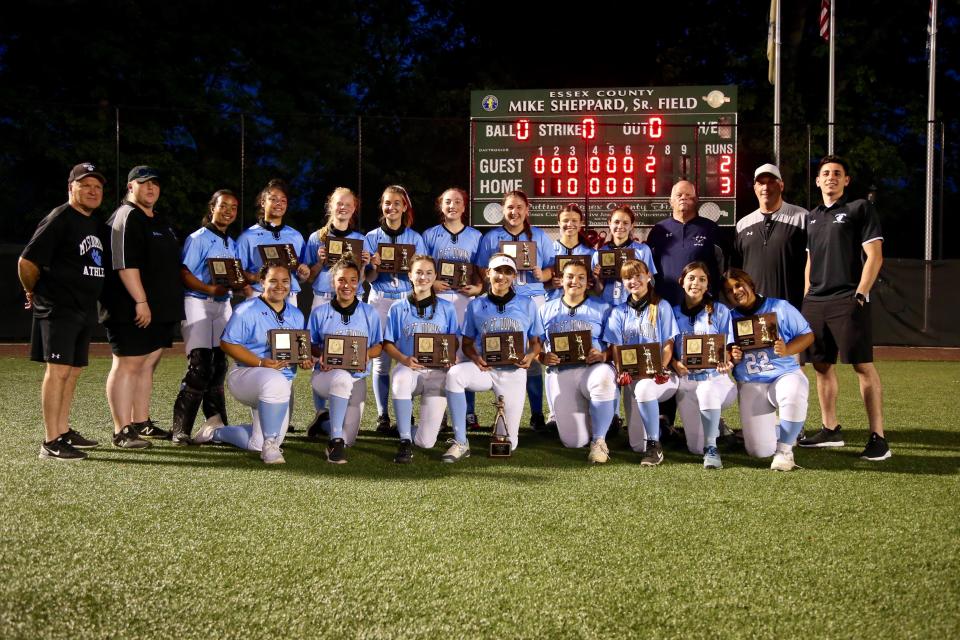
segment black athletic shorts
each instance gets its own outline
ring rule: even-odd
[[[104,325],[113,354],[117,356],[137,356],[150,354],[158,349],[171,347],[177,322],[152,322],[145,328],[139,328],[135,324],[126,322],[112,322],[108,321]]]
[[[815,340],[806,352],[807,361],[814,364],[821,363],[835,364],[838,359],[845,364],[859,364],[873,362],[872,322],[869,301],[862,305],[852,296],[846,298],[819,300],[803,299],[802,314],[808,322],[815,336]]]
[[[88,365],[89,346],[93,326],[83,316],[78,317],[71,315],[66,317],[52,318],[33,318],[31,336],[31,360],[75,367],[84,367]]]

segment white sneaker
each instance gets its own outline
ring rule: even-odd
[[[609,451],[604,439],[600,438],[590,444],[590,450],[588,456],[588,462],[595,464],[605,464],[609,459]]]
[[[219,414],[215,414],[203,422],[197,433],[192,436],[192,440],[194,444],[202,444],[212,441],[216,429],[225,426],[221,419]]]
[[[265,439],[262,446],[261,455],[262,461],[266,464],[284,464],[285,460],[280,449],[279,440],[275,438]]]
[[[782,471],[790,471],[800,467],[794,462],[794,455],[792,451],[785,451],[783,452],[777,452],[773,458],[770,468],[771,470]]]
[[[454,463],[470,456],[470,449],[469,444],[464,444],[454,441],[441,458],[443,463]]]

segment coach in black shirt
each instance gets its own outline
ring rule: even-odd
[[[872,204],[865,200],[848,201],[843,192],[850,182],[847,164],[838,156],[826,156],[820,161],[816,182],[822,193],[823,203],[810,212],[807,225],[808,235],[806,272],[806,294],[802,310],[815,334],[815,341],[808,351],[808,359],[816,369],[817,389],[823,422],[822,431],[799,442],[800,447],[835,447],[844,445],[836,410],[838,383],[834,366],[839,358],[842,363],[851,364],[857,374],[871,433],[862,458],[875,461],[889,458],[891,453],[884,437],[881,381],[874,365],[869,294],[882,265],[882,235],[877,214]]]
[[[31,360],[47,363],[41,394],[45,436],[39,455],[40,459],[79,460],[87,456],[81,449],[97,447],[98,443],[85,438],[67,426],[76,384],[82,369],[87,365],[91,331],[97,320],[97,303],[104,281],[103,248],[104,224],[92,215],[102,202],[105,177],[92,163],[81,163],[72,169],[68,178],[68,202],[50,212],[40,223],[18,260],[18,274],[26,295],[26,308],[33,308]]]

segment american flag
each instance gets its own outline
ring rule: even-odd
[[[819,21],[819,33],[821,38],[825,41],[830,41],[830,0],[822,0]]]

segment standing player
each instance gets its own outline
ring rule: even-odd
[[[406,298],[395,302],[390,308],[384,334],[384,351],[398,363],[391,378],[391,389],[400,438],[399,450],[393,462],[404,464],[412,462],[413,455],[412,444],[428,449],[435,445],[446,406],[445,386],[447,369],[424,368],[414,356],[415,334],[455,334],[455,343],[448,345],[449,362],[447,368],[455,362],[459,339],[459,327],[454,304],[433,294],[433,285],[436,278],[436,267],[432,257],[417,254],[412,260],[410,274],[413,284],[413,292]],[[421,395],[419,423],[416,433],[412,433],[413,395]]]
[[[882,264],[882,234],[876,210],[871,202],[864,200],[849,201],[843,192],[850,182],[847,163],[837,156],[826,156],[820,161],[816,182],[822,191],[823,204],[815,208],[809,215],[806,273],[806,296],[803,303],[803,314],[810,323],[816,337],[808,356],[816,371],[817,389],[823,423],[820,432],[800,442],[803,447],[838,447],[844,445],[836,410],[836,401],[839,390],[835,367],[837,360],[851,364],[857,375],[871,433],[861,457],[873,461],[885,460],[892,455],[884,436],[881,381],[873,362],[872,325],[869,296]]]
[[[553,249],[556,257],[580,256],[585,260],[585,264],[590,265],[592,259],[595,254],[595,250],[583,242],[580,234],[585,225],[585,218],[581,208],[576,203],[571,203],[560,208],[557,215],[558,226],[560,231],[560,237],[553,241]],[[564,291],[562,276],[555,263],[551,280],[547,285],[547,300],[554,300],[563,297]]]
[[[379,228],[367,232],[365,240],[365,248],[371,256],[367,277],[372,289],[368,298],[371,305],[377,310],[382,327],[386,324],[387,314],[393,303],[409,294],[413,287],[406,272],[394,273],[380,273],[378,269],[382,259],[377,250],[381,244],[413,244],[414,250],[410,256],[427,253],[422,236],[411,228],[414,220],[414,210],[406,189],[398,184],[385,188],[380,200],[381,215]],[[378,413],[377,431],[381,433],[391,432],[388,404],[391,360],[389,355],[382,352],[373,362],[373,390]]]
[[[649,272],[655,276],[657,272],[651,250],[647,245],[634,239],[633,234],[635,226],[635,214],[629,206],[624,205],[611,212],[608,219],[610,238],[599,250],[610,250],[627,248],[633,249],[636,259],[643,262],[647,267]],[[605,302],[615,307],[625,302],[629,294],[625,290],[619,277],[610,278],[605,281],[600,278],[601,268],[599,262],[599,253],[594,253],[591,265],[596,281],[596,293],[600,294]]]
[[[611,346],[620,345],[655,342],[661,344],[661,362],[664,370],[669,368],[673,352],[673,343],[678,331],[671,307],[667,301],[660,298],[654,289],[651,272],[644,262],[631,260],[624,263],[621,269],[623,284],[629,295],[625,303],[612,310],[602,339]],[[639,410],[643,431],[638,430],[633,421],[628,421],[628,435],[631,448],[635,451],[644,453],[641,462],[642,466],[657,466],[663,461],[658,403],[674,396],[678,385],[677,377],[661,372],[654,378],[646,378],[635,381],[626,373],[621,374],[617,382],[630,387]]]
[[[220,337],[232,314],[230,303],[231,291],[224,286],[214,284],[207,263],[208,258],[238,258],[236,243],[227,233],[228,226],[236,219],[238,200],[231,190],[221,189],[213,194],[208,204],[208,212],[203,219],[203,226],[186,238],[182,254],[181,278],[184,288],[183,306],[186,318],[181,325],[188,366],[173,407],[171,438],[174,445],[189,444],[196,415],[202,403],[206,419],[218,413],[223,424],[228,423],[223,386],[227,368],[226,355],[220,348]]]
[[[470,455],[470,449],[466,434],[466,405],[465,390],[480,391],[493,390],[495,394],[504,398],[504,417],[512,450],[518,446],[519,424],[523,410],[524,388],[528,369],[539,354],[541,347],[540,340],[543,330],[534,301],[529,297],[518,295],[512,288],[517,272],[513,258],[496,252],[490,259],[486,273],[490,288],[488,293],[473,300],[467,310],[463,327],[463,349],[470,361],[455,365],[447,374],[446,389],[454,431],[454,441],[442,458],[443,462],[454,463]],[[491,365],[485,358],[484,335],[504,332],[518,332],[522,334],[522,344],[516,345],[516,354],[522,358],[516,363]]]
[[[284,464],[281,447],[289,423],[292,386],[297,366],[307,370],[314,366],[313,358],[293,364],[272,359],[268,333],[271,329],[301,329],[304,325],[304,318],[299,309],[289,302],[291,275],[286,266],[262,266],[258,280],[262,294],[238,305],[221,338],[221,349],[236,361],[227,378],[227,384],[236,399],[251,408],[252,424],[225,427],[217,414],[204,422],[194,439],[197,444],[213,441],[231,444],[241,449],[260,452],[261,459],[267,464]]]
[[[799,312],[786,301],[757,295],[752,278],[744,271],[732,267],[723,274],[723,286],[726,297],[734,304],[731,315],[733,324],[745,317],[767,313],[776,313],[778,337],[772,347],[745,351],[736,346],[731,348],[731,358],[734,363],[734,377],[739,384],[739,404],[746,450],[749,455],[759,457],[773,456],[771,470],[790,471],[797,467],[794,461],[793,447],[806,419],[809,384],[794,355],[801,352],[813,343],[814,337],[807,322]]]
[[[590,443],[589,462],[604,464],[610,456],[605,438],[615,411],[616,393],[616,381],[613,368],[606,363],[608,353],[601,337],[611,307],[600,300],[587,296],[589,269],[585,263],[571,262],[566,264],[562,272],[563,296],[549,301],[538,311],[545,333],[544,350],[540,355],[541,362],[547,366],[546,385],[549,400],[556,414],[560,441],[567,447],[581,448]],[[551,337],[558,332],[589,331],[591,335],[589,344],[568,344],[575,359],[582,348],[584,360],[561,365],[560,356],[551,351]]]
[[[730,310],[723,304],[714,300],[710,294],[709,269],[703,262],[692,262],[683,269],[681,283],[685,296],[684,301],[673,309],[680,334],[675,341],[673,368],[680,377],[676,398],[688,449],[691,453],[703,455],[704,469],[722,469],[722,463],[717,447],[722,409],[731,406],[736,398],[736,388],[728,373],[733,368],[730,362],[720,363],[715,369],[689,370],[683,363],[683,335],[717,334],[726,336],[720,348],[725,349],[733,340]]]
[[[555,257],[552,241],[540,227],[531,227],[529,220],[529,200],[524,192],[517,190],[506,194],[503,201],[504,222],[502,226],[490,231],[484,236],[478,256],[478,264],[488,264],[493,256],[499,251],[500,241],[534,241],[537,245],[536,256],[531,256],[532,270],[516,272],[514,290],[516,295],[532,299],[537,310],[544,304],[546,295],[544,284],[552,280]],[[537,431],[546,431],[546,421],[543,414],[543,371],[539,362],[534,362],[527,373],[526,386],[531,411],[530,426]]]
[[[311,381],[313,392],[329,402],[329,423],[326,429],[330,437],[326,453],[329,463],[346,464],[345,447],[355,443],[366,401],[366,379],[370,373],[372,359],[381,354],[382,331],[379,316],[373,307],[361,301],[356,294],[361,281],[361,268],[352,254],[347,253],[329,270],[335,296],[329,303],[317,307],[312,311],[308,325],[318,362]],[[322,355],[327,335],[346,336],[365,336],[367,340],[367,366],[363,371],[352,372],[327,366]]]
[[[26,309],[33,309],[31,360],[46,363],[41,396],[45,435],[39,454],[40,459],[78,460],[88,457],[81,449],[98,447],[98,442],[85,438],[69,426],[69,416],[77,380],[87,363],[91,331],[97,320],[96,304],[104,282],[102,237],[106,234],[103,224],[91,215],[102,203],[105,176],[91,163],[82,163],[74,166],[68,177],[68,202],[53,210],[41,221],[18,261],[18,274],[26,296]]]

